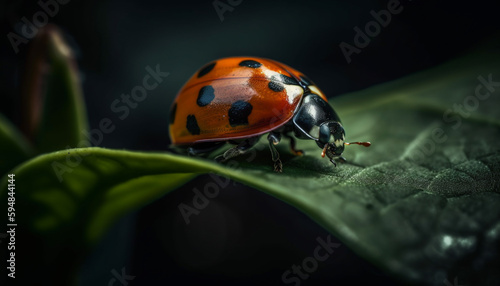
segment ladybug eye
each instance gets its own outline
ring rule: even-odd
[[[320,127],[319,134],[319,138],[318,138],[321,143],[325,143],[325,144],[331,141],[332,137],[329,126],[326,124],[322,124]]]

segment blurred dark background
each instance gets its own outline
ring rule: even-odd
[[[181,86],[196,70],[209,61],[222,57],[244,55],[271,58],[287,64],[307,74],[330,97],[362,89],[432,67],[467,53],[486,41],[499,35],[498,13],[500,5],[494,1],[400,1],[402,12],[392,16],[389,24],[381,30],[359,54],[352,54],[349,64],[338,46],[342,41],[354,46],[355,27],[363,28],[374,18],[369,11],[387,9],[387,1],[226,1],[187,1],[131,0],[85,1],[74,0],[59,6],[59,11],[49,20],[61,28],[77,56],[89,118],[90,128],[98,128],[100,119],[111,118],[117,129],[104,137],[101,147],[140,150],[166,150],[169,143],[167,119],[169,107]],[[163,198],[117,222],[87,262],[82,272],[81,285],[106,285],[113,278],[112,269],[120,272],[124,266],[127,274],[135,276],[129,285],[192,285],[202,283],[206,285],[280,285],[282,273],[312,254],[318,237],[326,238],[328,233],[303,214],[282,202],[235,182],[223,189],[200,214],[191,216],[191,224],[185,223],[178,209],[180,203],[192,205],[193,189],[213,180],[210,176],[202,176]],[[1,1],[0,5],[2,42],[0,48],[0,111],[18,124],[20,78],[28,45],[21,44],[17,55],[6,37],[9,32],[19,32],[21,18],[31,19],[41,8],[36,1]],[[363,260],[342,244],[302,285],[358,285],[362,283],[373,285],[399,285],[374,266]],[[147,66],[157,66],[170,75],[122,120],[111,109],[112,102],[142,82]],[[231,7],[220,17],[213,3]]]

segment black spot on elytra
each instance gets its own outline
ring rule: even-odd
[[[200,89],[199,94],[197,100],[197,104],[201,107],[205,106],[211,103],[214,98],[215,98],[214,89],[211,85],[206,85],[208,86],[204,86]]]
[[[213,62],[213,63],[208,64],[201,69],[198,73],[197,77],[199,78],[207,74],[215,67],[216,63],[217,62]]]
[[[315,84],[306,76],[304,75],[301,75],[300,77],[302,84],[303,82],[306,86],[313,85]]]
[[[281,80],[284,84],[293,85],[299,85],[298,81],[295,79],[291,77],[287,76],[283,74],[280,74],[280,78]]]
[[[200,133],[200,129],[197,122],[196,117],[193,115],[188,115],[187,120],[186,129],[193,135],[199,135]]]
[[[174,123],[176,112],[177,107],[177,103],[174,103],[174,104],[171,109],[170,112],[169,123],[172,124]]]
[[[246,67],[254,68],[258,68],[262,66],[262,64],[254,60],[245,60],[241,62],[240,61],[239,66]]]
[[[251,113],[253,108],[251,104],[247,102],[240,100],[235,102],[234,102],[228,112],[229,120],[230,125],[233,127],[241,125],[248,125],[248,117]]]
[[[275,92],[280,92],[284,90],[285,89],[284,85],[276,81],[272,80],[271,80],[268,85],[269,89],[270,89]]]

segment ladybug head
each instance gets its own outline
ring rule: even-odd
[[[349,143],[345,142],[345,132],[338,116],[331,106],[322,98],[318,94],[310,93],[305,95],[302,103],[300,107],[293,117],[293,126],[296,137],[302,139],[310,139],[315,140],[318,146],[323,150],[322,157],[327,156],[333,164],[336,164],[334,160],[338,158],[343,159],[341,156],[344,150],[344,145],[357,144],[365,146],[370,146],[370,142],[355,142]]]
[[[345,142],[345,132],[340,122],[334,121],[326,121],[320,125],[319,130],[319,137],[316,142],[319,147],[323,149],[321,156],[323,157],[327,156],[333,164],[337,165],[334,160],[336,158],[340,158],[344,160],[341,156],[344,150],[344,146],[354,144],[362,145],[366,147],[370,146],[372,144],[369,142],[350,142],[352,143]]]
[[[322,156],[323,158],[326,154],[331,161],[335,158],[340,157],[344,150],[345,132],[340,122],[334,121],[327,121],[322,123],[319,127],[319,137],[316,142],[319,147],[323,149]]]

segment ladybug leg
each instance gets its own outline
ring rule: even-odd
[[[340,156],[336,158],[338,159],[338,160],[343,163],[346,163],[347,161],[344,157]],[[337,167],[337,163],[335,162],[335,158],[333,158],[329,160],[331,161],[331,163],[335,166],[333,167]]]
[[[268,136],[269,145],[271,152],[272,155],[272,159],[274,163],[274,171],[277,172],[282,172],[282,163],[279,157],[279,153],[275,147],[280,141],[281,139],[281,133],[274,132],[270,132]]]
[[[292,153],[297,156],[301,156],[304,155],[304,151],[302,150],[297,150],[296,147],[296,142],[294,137],[289,134],[284,134],[290,141],[290,145]]]
[[[236,146],[231,148],[226,151],[221,155],[218,156],[214,159],[218,162],[224,162],[230,159],[245,153],[246,152],[251,148],[258,142],[259,136],[249,138],[241,142]]]

